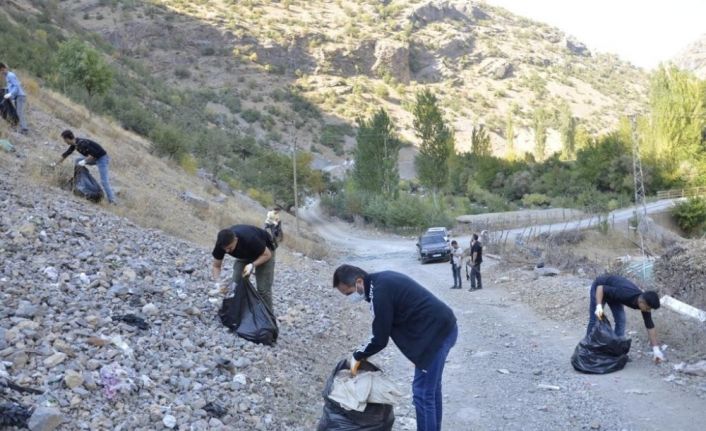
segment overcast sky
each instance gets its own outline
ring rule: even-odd
[[[632,0],[486,0],[486,3],[503,7],[516,14],[555,26],[585,43],[590,49],[617,54],[622,58],[638,66],[650,69],[655,67],[662,61],[669,60],[706,32],[706,0],[672,0],[668,1]]]

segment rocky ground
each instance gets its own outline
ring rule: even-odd
[[[41,390],[43,394],[25,394],[0,388],[0,402],[14,402],[37,410],[30,420],[31,430],[48,430],[61,421],[60,429],[125,430],[185,429],[192,430],[243,429],[292,430],[313,429],[322,407],[320,392],[332,366],[361,340],[350,308],[342,307],[330,284],[331,268],[324,263],[292,254],[297,268],[278,265],[274,289],[275,305],[280,327],[279,341],[274,348],[253,344],[228,333],[216,316],[222,297],[209,279],[210,255],[207,250],[159,232],[140,228],[129,221],[103,212],[96,206],[55,190],[30,189],[7,177],[0,184],[0,376],[21,386]],[[118,318],[130,314],[143,319],[149,328],[143,330]]]

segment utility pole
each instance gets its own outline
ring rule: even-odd
[[[292,155],[293,177],[294,203],[294,213],[295,219],[297,236],[300,232],[299,226],[298,209],[298,197],[297,174],[297,163],[296,159],[297,141],[297,136],[295,133],[292,143]]]
[[[639,143],[637,133],[637,126],[636,121],[637,117],[634,113],[630,118],[632,133],[632,146],[633,168],[634,182],[635,208],[636,232],[639,238],[641,251],[643,259],[642,278],[644,283],[646,276],[646,257],[644,237],[647,231],[647,226],[646,222],[647,214],[645,199],[644,179],[639,148]]]

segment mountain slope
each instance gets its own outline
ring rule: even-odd
[[[552,27],[513,15],[502,9],[468,1],[302,1],[269,2],[253,0],[244,2],[156,0],[152,2],[118,1],[107,3],[82,0],[65,4],[83,28],[97,32],[117,50],[117,54],[139,58],[151,74],[168,83],[187,88],[206,88],[218,92],[229,91],[240,101],[236,110],[218,101],[209,104],[215,127],[236,127],[283,151],[295,137],[318,155],[320,164],[333,163],[351,152],[353,131],[326,126],[348,123],[380,106],[390,111],[404,137],[413,142],[410,108],[416,90],[428,85],[438,94],[457,133],[459,150],[468,150],[471,126],[482,122],[490,128],[496,153],[504,152],[504,124],[509,115],[514,119],[519,149],[531,149],[531,122],[536,109],[548,110],[551,128],[558,129],[558,108],[566,104],[590,132],[599,132],[614,126],[619,116],[640,109],[644,101],[646,78],[644,72],[610,55],[590,53],[583,45]],[[559,145],[556,131],[550,134],[549,148]],[[309,101],[322,111],[322,116],[310,109]]]
[[[673,59],[672,62],[679,68],[693,72],[697,76],[702,79],[706,79],[706,33],[702,37],[692,43]]]

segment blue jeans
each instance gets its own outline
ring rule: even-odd
[[[454,287],[462,288],[461,270],[461,266],[452,263],[452,271],[454,282]]]
[[[442,377],[444,365],[450,349],[455,345],[458,334],[458,329],[455,323],[453,328],[442,345],[437,352],[431,364],[424,370],[416,367],[413,383],[413,401],[416,409],[417,431],[440,431],[442,420]]]
[[[610,307],[614,322],[614,330],[615,334],[621,337],[625,336],[626,318],[625,312],[623,304],[618,303],[609,303],[606,304]],[[589,320],[586,332],[586,335],[589,335],[593,327],[596,323],[597,318],[595,315],[596,302],[595,293],[598,285],[595,280],[591,286],[590,293]]]
[[[25,117],[25,112],[26,96],[17,96],[14,101],[15,101],[15,105],[19,121],[20,128],[23,132],[28,130]]]
[[[103,188],[110,203],[115,203],[115,198],[114,194],[110,185],[108,169],[110,159],[107,154],[98,159],[91,162],[85,163],[88,165],[96,165],[98,168]],[[85,159],[85,157],[81,157],[76,159],[75,164]]]

